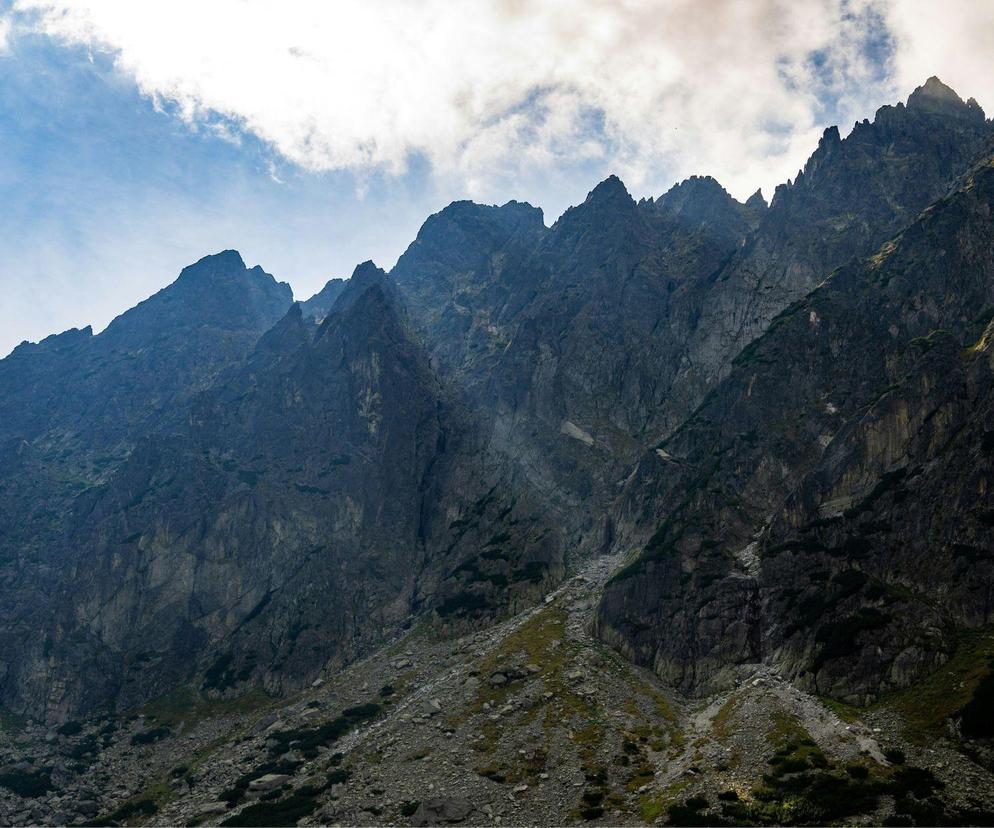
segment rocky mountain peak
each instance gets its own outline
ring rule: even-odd
[[[986,129],[986,116],[978,103],[972,98],[964,102],[956,92],[933,76],[912,92],[906,103],[882,106],[877,111],[872,123],[865,119],[854,126],[853,135],[863,139],[882,130],[890,137],[895,131],[906,132],[939,127],[944,131],[955,131],[965,129],[972,131]]]
[[[174,336],[181,332],[206,326],[232,330],[254,329],[261,333],[282,317],[293,301],[292,290],[287,283],[279,282],[259,266],[248,269],[237,251],[227,250],[204,258],[184,268],[174,282],[112,321],[102,336],[124,345],[132,346],[158,331],[165,335]]]
[[[544,230],[544,214],[541,208],[536,207],[527,202],[521,202],[512,199],[496,209],[497,216],[503,220],[507,225],[519,226],[536,231]]]
[[[382,279],[368,279],[357,283],[354,295],[346,307],[335,306],[340,313],[337,324],[355,331],[360,341],[365,342],[370,339],[370,332],[387,323],[391,328],[400,323],[399,307],[394,300],[394,293],[384,274]]]
[[[732,198],[718,181],[709,175],[694,175],[676,184],[664,194],[660,198],[657,202],[678,210],[688,203],[698,200],[717,200],[726,201]]]
[[[982,110],[976,102],[968,103],[936,77],[932,77],[912,93],[907,102],[879,107],[872,121],[865,119],[855,124],[851,133],[843,139],[835,126],[825,129],[816,149],[793,181],[777,187],[771,206],[782,209],[790,203],[797,208],[796,197],[799,192],[832,200],[843,198],[868,199],[874,190],[880,191],[871,197],[879,203],[907,204],[910,211],[918,210],[947,186],[953,171],[969,161],[988,137],[990,131]],[[904,166],[922,165],[915,176],[909,176]],[[887,165],[879,163],[884,156],[892,159]]]
[[[468,228],[483,218],[508,227],[518,224],[533,224],[537,221],[541,222],[543,213],[541,209],[537,208],[526,202],[511,200],[500,206],[481,204],[468,200],[460,200],[451,203],[438,213],[430,217],[426,225],[433,219],[442,219],[446,222],[455,223]]]
[[[291,353],[299,347],[309,341],[311,330],[305,320],[301,302],[294,302],[285,316],[260,338],[256,351],[274,354],[284,354]]]
[[[768,204],[760,188],[746,200],[745,205],[750,211],[757,212],[761,212],[767,210]]]
[[[590,205],[605,206],[634,206],[635,203],[624,184],[616,175],[611,174],[589,192],[584,202],[584,206]]]
[[[183,268],[177,280],[226,278],[242,273],[247,270],[244,260],[238,251],[230,249],[202,257],[196,262]]]
[[[226,299],[236,299],[238,293],[242,293],[250,301],[255,301],[253,294],[260,292],[283,304],[283,310],[293,301],[292,290],[286,282],[279,282],[259,265],[248,268],[238,250],[226,250],[202,258],[195,263],[184,268],[175,282],[158,295],[169,291],[176,294],[187,292],[196,293],[205,297],[213,294],[220,297],[223,293]],[[227,294],[233,290],[235,295]]]
[[[524,202],[510,201],[501,206],[485,205],[467,200],[453,201],[440,211],[430,216],[422,226],[410,250],[416,250],[420,245],[447,249],[453,246],[467,244],[473,246],[520,232],[529,233],[541,233],[545,228],[542,210]]]
[[[977,111],[983,116],[983,112],[977,105],[975,110],[961,99],[959,95],[951,88],[943,83],[939,78],[932,76],[923,85],[916,88],[909,97],[907,103],[907,110],[937,114],[968,115],[976,115]]]
[[[590,191],[582,204],[567,209],[555,224],[553,230],[561,243],[570,244],[588,231],[593,231],[598,238],[604,234],[630,233],[638,219],[632,220],[639,212],[639,207],[627,190],[625,186],[616,175],[611,175]]]
[[[303,316],[320,322],[327,314],[347,284],[345,279],[334,278],[329,280],[321,290],[309,299],[300,303]]]
[[[345,282],[341,292],[328,312],[322,324],[319,336],[323,336],[329,329],[338,324],[337,320],[347,314],[351,314],[360,300],[366,301],[363,297],[372,292],[378,297],[381,304],[385,307],[389,305],[399,314],[395,300],[395,288],[389,276],[372,261],[368,260],[356,266],[350,279]]]
[[[356,266],[350,280],[355,286],[366,286],[383,281],[387,278],[387,274],[370,259]]]
[[[842,139],[837,125],[832,125],[824,130],[822,137],[819,140],[818,149],[822,148],[829,149],[841,144]]]
[[[675,185],[655,202],[656,209],[666,211],[686,221],[696,224],[725,228],[735,225],[740,219],[740,212],[743,206],[732,197],[717,180],[710,176],[699,176],[695,175]]]

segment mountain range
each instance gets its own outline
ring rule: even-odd
[[[0,817],[6,822],[127,824],[155,818],[190,824],[605,822],[610,824],[987,823],[994,818],[994,391],[994,129],[979,106],[933,79],[842,136],[831,126],[794,180],[739,203],[711,177],[692,176],[658,198],[636,201],[613,175],[549,227],[537,207],[456,202],[430,217],[389,274],[367,261],[306,301],[232,250],[205,257],[98,334],[76,329],[20,346],[0,362],[0,756]],[[423,757],[411,734],[422,724],[432,733]],[[464,749],[475,761],[421,765]]]

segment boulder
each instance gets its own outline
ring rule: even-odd
[[[92,800],[83,800],[76,803],[75,808],[76,812],[86,817],[95,817],[99,811],[99,806],[97,802]]]
[[[250,782],[248,787],[250,792],[262,792],[269,791],[282,786],[289,778],[287,774],[266,774]]]
[[[206,804],[197,811],[197,818],[200,819],[224,814],[228,811],[228,807],[227,803],[220,801],[212,802]]]
[[[474,808],[470,801],[464,797],[440,797],[421,802],[412,819],[412,826],[425,826],[457,823],[463,821],[473,812]]]

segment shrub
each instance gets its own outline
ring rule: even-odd
[[[914,767],[904,767],[897,771],[892,779],[895,792],[898,796],[910,793],[920,799],[928,797],[936,790],[940,789],[945,786],[930,770]]]
[[[807,761],[800,758],[776,756],[770,760],[770,764],[774,766],[773,776],[782,776],[787,774],[796,773],[807,770],[809,766]]]
[[[690,798],[682,805],[676,804],[670,805],[668,809],[669,823],[673,825],[684,826],[723,826],[728,824],[726,821],[716,816],[700,813],[708,804],[708,800],[699,796]]]
[[[158,806],[153,799],[147,799],[133,800],[125,803],[111,813],[104,817],[100,817],[83,824],[87,826],[105,826],[109,824],[122,824],[133,817],[154,815],[158,810]]]
[[[88,735],[77,744],[71,748],[65,753],[68,757],[78,761],[82,760],[88,754],[94,754],[99,752],[101,746],[96,737],[92,735]]]
[[[221,822],[221,826],[295,826],[300,819],[311,814],[319,805],[314,797],[296,793],[284,799],[272,802],[261,802],[248,806],[240,813],[232,816]]]
[[[961,731],[967,738],[982,738],[987,739],[994,738],[994,660],[991,664],[992,672],[983,678],[977,686],[971,699],[960,711],[961,721]]]
[[[289,748],[289,742],[300,741],[299,748],[306,757],[313,758],[318,747],[331,745],[358,724],[376,717],[382,709],[379,704],[370,702],[346,709],[337,717],[317,727],[274,732],[271,737],[277,742],[270,752],[277,754],[286,752]]]
[[[370,702],[344,709],[342,713],[342,717],[353,720],[358,721],[371,718],[378,714],[381,710],[380,705],[374,702]]]
[[[0,774],[0,787],[4,787],[21,797],[34,798],[41,796],[53,789],[49,768],[35,771],[24,771],[12,769]]]
[[[70,721],[65,723],[57,729],[57,733],[64,736],[73,736],[78,734],[82,731],[82,727],[81,723],[74,721]]]
[[[220,794],[219,799],[231,805],[237,804],[244,796],[250,782],[258,777],[271,773],[292,775],[301,764],[297,762],[277,762],[271,761],[262,764],[242,775],[235,781],[232,788],[226,790]]]
[[[904,764],[906,760],[906,756],[903,750],[896,748],[889,748],[884,751],[884,756],[887,760],[889,762],[893,764]]]
[[[160,726],[147,731],[137,733],[132,736],[130,741],[131,745],[136,746],[154,743],[170,735],[172,730],[167,726]]]

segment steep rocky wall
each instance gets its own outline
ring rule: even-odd
[[[643,459],[625,491],[619,522],[650,538],[641,555],[609,585],[597,619],[600,635],[634,659],[686,687],[702,692],[733,680],[737,665],[769,660],[807,687],[860,702],[921,677],[948,656],[955,628],[989,622],[992,567],[987,514],[991,388],[989,343],[984,331],[994,312],[994,170],[986,158],[957,191],[928,210],[907,230],[862,264],[845,267],[774,321],[767,333],[739,355],[729,375],[682,427]]]

